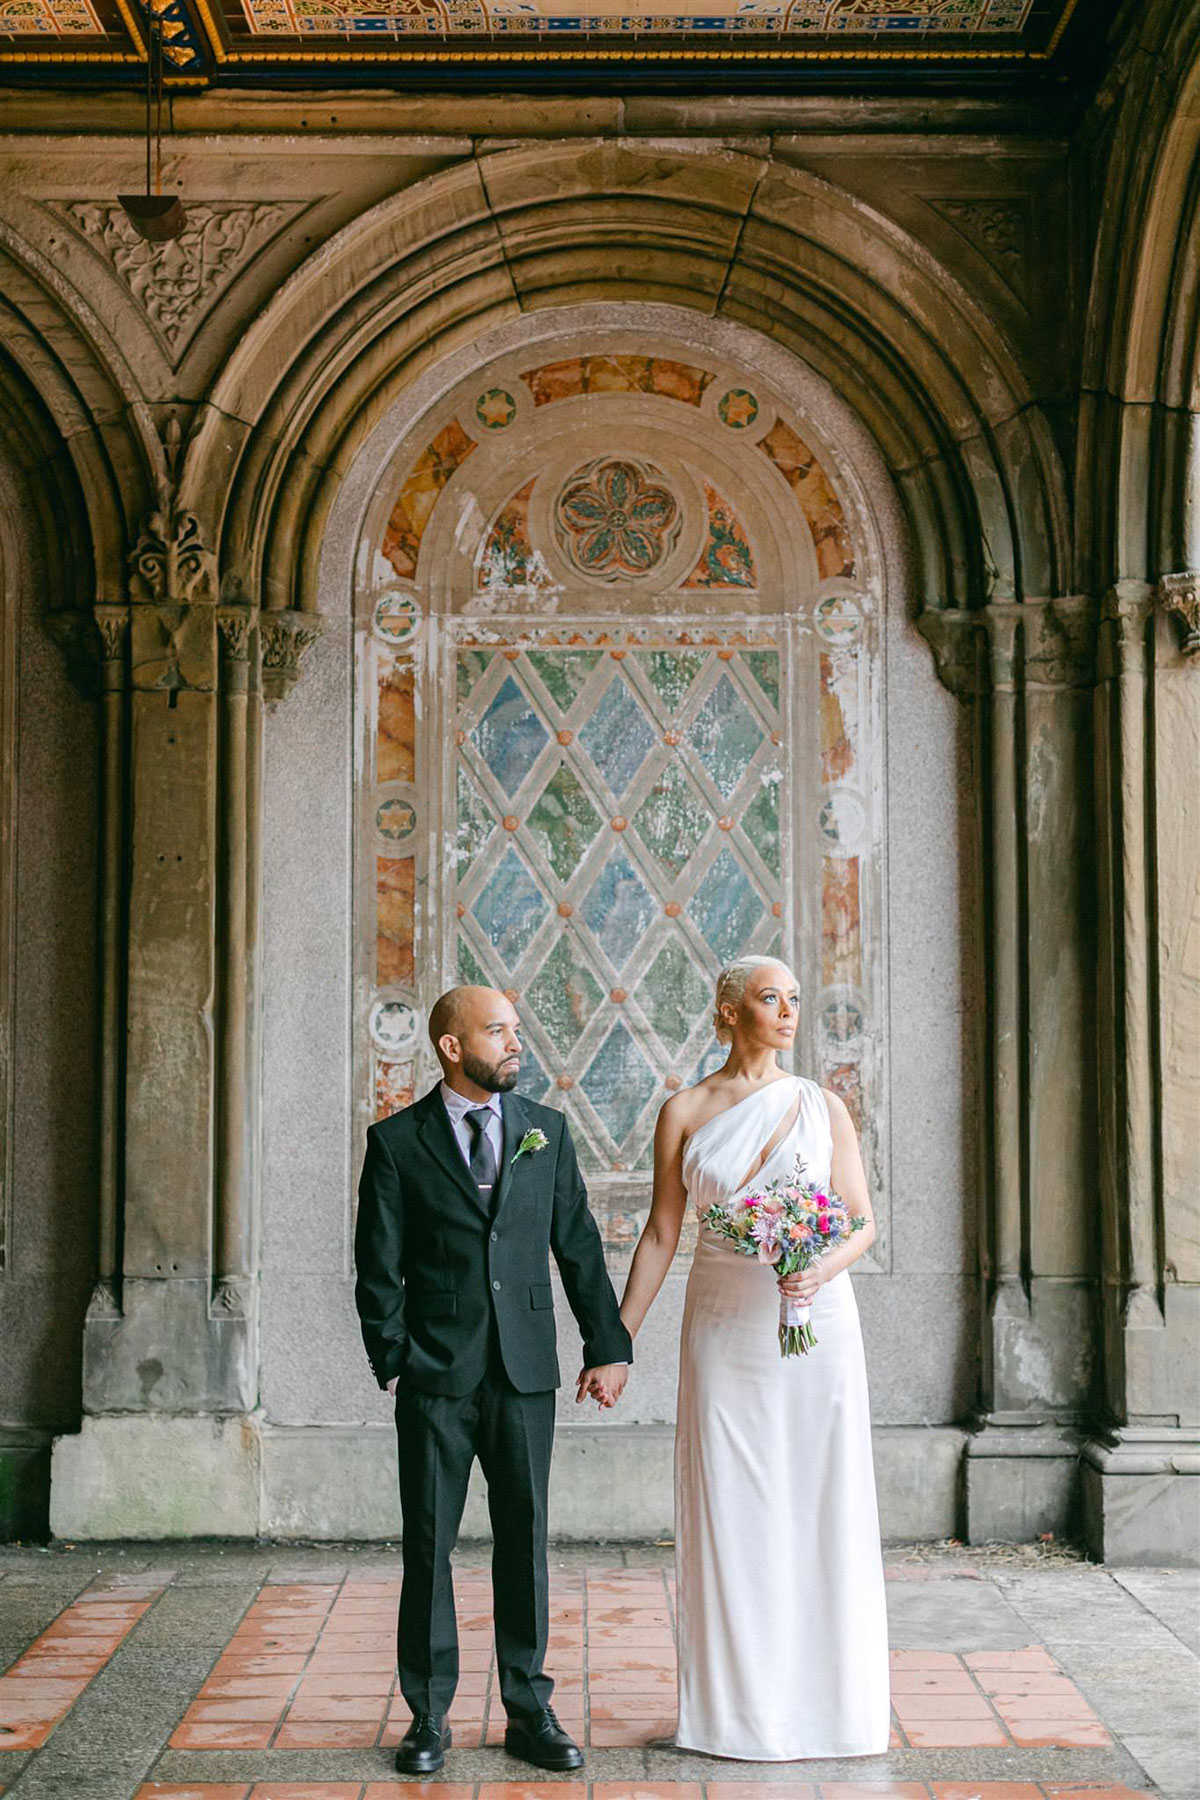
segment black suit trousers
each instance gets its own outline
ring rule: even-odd
[[[497,1662],[502,1699],[510,1717],[533,1713],[548,1705],[554,1683],[543,1672],[548,1630],[547,1505],[555,1410],[554,1390],[520,1393],[509,1382],[494,1348],[483,1382],[465,1396],[449,1396],[399,1388],[396,1405],[403,1540],[403,1579],[398,1621],[398,1673],[400,1690],[414,1713],[447,1713],[457,1688],[459,1661],[450,1558],[459,1532],[473,1462],[478,1456],[486,1479],[493,1538],[492,1577]]]

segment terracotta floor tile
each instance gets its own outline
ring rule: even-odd
[[[974,1748],[1007,1747],[1010,1741],[1002,1726],[994,1718],[963,1721],[945,1720],[905,1721],[904,1731],[913,1749],[944,1748]]]
[[[1085,1783],[1044,1784],[1042,1791],[1047,1800],[1149,1800],[1148,1790],[1144,1789],[1135,1790],[1123,1785],[1093,1785]]]
[[[197,1697],[203,1699],[240,1698],[275,1698],[281,1701],[286,1700],[295,1686],[297,1677],[289,1674],[278,1675],[240,1676],[212,1676],[200,1689]]]
[[[893,1696],[918,1693],[941,1694],[966,1693],[975,1694],[979,1691],[972,1676],[966,1670],[925,1670],[893,1669],[891,1675],[891,1689]]]
[[[298,1675],[305,1667],[308,1658],[300,1654],[274,1655],[235,1655],[225,1651],[214,1667],[209,1679],[223,1678],[246,1678],[260,1675],[269,1678],[281,1678],[286,1675]]]
[[[593,1721],[590,1730],[589,1744],[595,1749],[642,1748],[663,1739],[673,1737],[677,1719],[673,1713],[669,1718],[646,1719],[622,1725],[614,1723]]]
[[[929,1800],[925,1783],[883,1780],[878,1782],[867,1781],[820,1783],[817,1788],[821,1800]]]
[[[1035,1783],[1017,1782],[983,1782],[969,1783],[932,1781],[930,1785],[934,1800],[1042,1800],[1042,1791]]]
[[[1007,1670],[1059,1672],[1058,1665],[1042,1646],[1032,1645],[1016,1651],[985,1651],[965,1653],[962,1659],[968,1667],[977,1670]]]
[[[706,1783],[707,1800],[816,1800],[817,1792],[815,1783],[784,1782],[743,1783]]]
[[[1112,1740],[1108,1732],[1099,1722],[1093,1723],[1071,1720],[1028,1720],[1019,1722],[1008,1721],[1008,1729],[1015,1744],[1021,1748],[1093,1748],[1110,1747]]]
[[[285,1699],[270,1696],[263,1698],[246,1697],[218,1699],[196,1699],[185,1714],[185,1723],[252,1722],[276,1722],[282,1714],[286,1703]]]
[[[415,1783],[376,1782],[367,1785],[362,1796],[362,1800],[430,1800],[431,1789],[426,1785]],[[436,1800],[473,1800],[474,1789],[472,1784],[443,1783],[439,1781],[436,1787]]]
[[[627,1628],[642,1629],[667,1627],[671,1622],[666,1608],[654,1609],[616,1606],[600,1608],[589,1607],[588,1618],[589,1628],[597,1625],[610,1628]]]
[[[953,1694],[898,1694],[893,1696],[893,1704],[897,1717],[906,1727],[910,1721],[992,1719],[994,1715],[986,1699],[982,1695],[965,1693]]]
[[[432,1791],[427,1785],[416,1783],[375,1782],[367,1785],[362,1796],[362,1800],[428,1800]],[[436,1800],[473,1800],[474,1789],[472,1784],[443,1783],[439,1781],[436,1787]]]
[[[628,1781],[596,1782],[592,1784],[592,1800],[701,1800],[701,1789],[699,1784],[686,1782],[672,1783],[643,1783],[632,1779]]]
[[[644,1628],[617,1628],[589,1623],[587,1636],[590,1649],[605,1644],[631,1649],[649,1648],[674,1645],[674,1636],[668,1626]]]
[[[1064,1674],[1045,1671],[1026,1672],[1022,1671],[975,1671],[973,1677],[984,1692],[993,1695],[1013,1696],[1027,1694],[1077,1693],[1076,1685]]]
[[[485,1783],[480,1786],[478,1800],[586,1800],[588,1786],[582,1782],[557,1782],[548,1783],[515,1781],[502,1783]]]
[[[953,1653],[906,1650],[893,1650],[890,1654],[891,1670],[929,1670],[940,1671],[961,1670],[962,1664],[959,1657]]]
[[[204,1783],[151,1783],[142,1784],[136,1791],[134,1800],[244,1800],[249,1792],[248,1784]]]
[[[1096,1721],[1097,1716],[1082,1695],[1076,1689],[1066,1693],[1050,1695],[1044,1694],[1025,1695],[1012,1698],[997,1697],[992,1701],[997,1713],[1006,1720],[1024,1720],[1048,1718]]]
[[[88,1686],[87,1678],[76,1677],[54,1677],[14,1670],[0,1679],[0,1707],[7,1698],[42,1702],[46,1716],[70,1706]]]
[[[275,1723],[258,1724],[245,1722],[182,1722],[173,1733],[169,1741],[171,1748],[190,1749],[265,1749],[270,1742]]]
[[[591,1719],[614,1723],[661,1716],[665,1709],[665,1695],[602,1696],[593,1694],[590,1701]]]
[[[341,1673],[383,1671],[395,1674],[395,1653],[394,1646],[390,1652],[358,1653],[328,1652],[318,1649],[307,1663],[307,1669],[312,1672]]]
[[[273,1747],[281,1749],[362,1749],[374,1747],[377,1735],[377,1726],[363,1722],[331,1721],[297,1722],[285,1721],[279,1728]]]
[[[625,1691],[633,1692],[666,1690],[674,1690],[676,1683],[676,1673],[673,1669],[591,1671],[588,1685],[591,1692],[611,1693]]]
[[[889,1733],[888,1749],[899,1749],[907,1747],[907,1741],[898,1725],[893,1723]]]
[[[359,1800],[361,1786],[360,1782],[314,1782],[282,1783],[269,1781],[255,1784],[250,1793],[250,1800]]]
[[[0,1751],[38,1749],[45,1743],[53,1729],[54,1721],[46,1721],[21,1725],[0,1726]]]
[[[58,1656],[49,1651],[43,1652],[30,1650],[23,1655],[19,1663],[7,1672],[5,1679],[73,1678],[86,1681],[103,1668],[108,1656]]]
[[[325,1694],[306,1694],[297,1696],[287,1711],[288,1723],[322,1721],[357,1722],[381,1722],[387,1710],[386,1696],[340,1696]]]
[[[653,1647],[647,1646],[640,1647],[617,1644],[596,1644],[588,1647],[588,1664],[590,1669],[633,1669],[674,1668],[676,1663],[676,1653],[673,1645]]]
[[[373,1695],[387,1697],[392,1691],[394,1677],[391,1671],[360,1671],[346,1672],[310,1670],[300,1678],[297,1695],[332,1694],[350,1697]]]

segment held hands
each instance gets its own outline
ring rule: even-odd
[[[627,1364],[617,1363],[582,1369],[578,1377],[576,1404],[580,1404],[588,1397],[594,1398],[600,1408],[610,1408],[616,1405],[621,1396],[628,1378],[628,1368]]]
[[[786,1298],[806,1304],[811,1303],[824,1278],[825,1272],[820,1269],[819,1263],[814,1263],[804,1270],[778,1281],[779,1290]]]

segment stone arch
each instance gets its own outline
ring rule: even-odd
[[[36,250],[5,225],[0,225],[0,255],[4,260],[3,297],[0,301],[0,346],[22,372],[24,386],[37,397],[37,407],[56,435],[70,464],[88,546],[83,562],[94,581],[94,590],[82,602],[121,603],[125,598],[126,557],[138,519],[166,473],[163,445],[137,383],[96,314]],[[22,413],[14,414],[19,431]]]
[[[199,493],[212,458],[228,461],[233,430],[238,460],[222,527],[225,560],[242,569],[269,606],[313,608],[312,574],[340,475],[393,396],[437,356],[515,314],[583,298],[666,302],[747,324],[797,352],[843,395],[878,441],[908,508],[924,606],[963,606],[1069,592],[1071,575],[1065,482],[1048,427],[1012,352],[981,308],[927,250],[858,200],[781,160],[639,143],[597,143],[501,151],[436,175],[365,214],[287,281],[226,365],[195,436],[184,486]],[[279,377],[278,344],[301,345]]]

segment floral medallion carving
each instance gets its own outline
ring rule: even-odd
[[[164,344],[173,363],[178,362],[205,313],[238,273],[304,207],[299,203],[188,202],[186,229],[177,240],[153,244],[140,237],[120,205],[97,201],[80,201],[52,209],[74,226],[115,271],[137,301]]]
[[[683,521],[682,510],[661,471],[653,465],[626,458],[603,458],[585,465],[567,480],[554,506],[554,522],[558,544],[568,562],[584,577],[610,582],[646,576],[661,568],[678,540]]]

